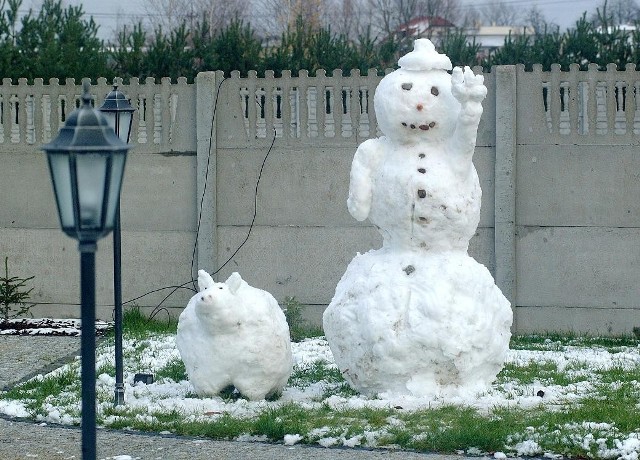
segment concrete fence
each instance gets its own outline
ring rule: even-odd
[[[372,96],[381,76],[319,72],[311,78],[308,74],[241,78],[214,72],[200,74],[194,84],[134,80],[120,87],[137,109],[122,198],[123,296],[146,310],[178,315],[192,293],[190,279],[199,267],[223,279],[236,270],[253,286],[268,290],[280,301],[291,295],[306,306],[306,317],[317,322],[346,266],[356,253],[380,246],[382,240],[371,225],[356,222],[346,210],[350,164],[356,148],[365,139],[378,135]],[[484,189],[481,222],[469,252],[490,269],[514,307],[516,332],[568,331],[613,334],[631,333],[640,323],[640,154],[635,150],[640,140],[640,73],[634,68],[561,72],[557,67],[546,73],[538,67],[528,73],[520,66],[498,66],[484,76],[488,91],[474,159]],[[79,317],[79,259],[75,241],[64,236],[59,227],[45,156],[38,148],[52,138],[80,98],[81,88],[74,80],[10,84],[6,79],[0,87],[0,257],[8,256],[11,274],[34,277],[34,315]],[[98,316],[110,319],[113,305],[111,237],[98,242]],[[91,88],[99,106],[111,86],[102,78]]]

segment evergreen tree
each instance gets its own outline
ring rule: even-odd
[[[34,288],[26,289],[26,283],[31,280],[35,277],[22,278],[14,276],[9,277],[8,266],[8,257],[5,257],[4,264],[4,276],[0,276],[0,319],[6,321],[12,318],[18,317],[28,313],[35,304],[30,304],[28,300],[33,289]]]
[[[54,77],[62,80],[70,77],[79,80],[86,76],[93,79],[101,76],[109,77],[113,74],[108,67],[102,41],[97,38],[98,27],[93,19],[84,20],[82,6],[69,6],[65,10],[62,6],[62,0],[45,0],[37,16],[31,10],[21,20],[21,27],[15,38],[17,53],[13,68],[2,68],[3,74],[7,74],[14,78],[25,77],[29,79],[40,77],[45,79]]]
[[[458,29],[448,32],[442,39],[439,47],[441,52],[447,55],[451,60],[453,66],[473,66],[479,63],[479,59],[480,45],[476,43],[474,38],[469,44],[466,35],[462,29]]]
[[[159,78],[168,77],[175,81],[179,77],[186,77],[191,80],[195,77],[193,49],[189,46],[188,37],[189,35],[185,23],[184,23],[169,33],[168,36],[164,36],[161,28],[156,29],[154,36],[151,42],[148,46],[144,61],[144,66],[142,78],[151,77]]]
[[[139,77],[145,73],[145,45],[147,37],[146,33],[143,28],[142,24],[139,22],[132,26],[124,28],[117,33],[117,42],[114,46],[110,54],[114,73],[121,78]]]
[[[233,70],[237,70],[244,74],[251,70],[264,71],[262,53],[263,49],[261,40],[256,37],[255,33],[249,24],[244,24],[243,20],[235,19],[224,29],[212,38],[211,51],[214,57],[211,68],[206,70],[223,70],[227,76]]]

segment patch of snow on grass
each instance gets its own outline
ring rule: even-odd
[[[334,437],[328,437],[326,438],[322,438],[317,441],[317,443],[323,447],[330,447],[338,444],[339,439]]]
[[[0,412],[8,416],[13,417],[27,417],[30,415],[22,401],[6,400],[0,400]]]
[[[538,380],[525,384],[504,378],[483,393],[467,396],[424,398],[404,395],[382,394],[372,398],[360,395],[346,396],[335,394],[327,396],[328,381],[306,382],[302,380],[295,386],[289,384],[277,401],[253,401],[219,397],[201,398],[196,396],[188,380],[176,382],[168,378],[157,378],[153,384],[133,383],[134,374],[140,372],[155,373],[179,359],[174,335],[160,335],[142,340],[124,340],[125,374],[125,405],[114,408],[112,402],[115,378],[105,371],[97,377],[98,417],[105,426],[137,419],[152,424],[159,414],[178,412],[185,422],[208,422],[227,415],[239,418],[254,418],[268,409],[275,409],[291,403],[307,409],[320,408],[324,405],[336,410],[350,410],[366,408],[411,411],[454,405],[472,407],[485,414],[501,407],[560,409],[596,394],[597,386],[603,383],[593,371],[613,369],[637,369],[640,365],[640,347],[622,347],[614,352],[598,347],[553,346],[552,350],[510,350],[506,361],[520,367],[535,363],[554,362],[560,373],[562,369],[577,370],[586,368],[584,379],[565,385],[550,384]],[[543,455],[548,458],[557,458],[557,453],[547,451],[544,440],[558,436],[553,429],[571,433],[566,440],[567,445],[580,446],[602,458],[618,458],[622,460],[637,460],[640,449],[640,432],[622,433],[615,426],[601,423],[577,423],[537,430],[532,427],[510,436],[505,447],[507,453],[528,456]],[[304,440],[327,447],[337,445],[378,447],[379,440],[384,439],[390,429],[402,428],[403,422],[399,417],[387,417],[386,427],[364,430],[361,435],[347,437],[346,431],[342,434],[333,427],[314,429],[306,433],[287,434],[282,441],[287,445],[293,445]],[[77,393],[70,391],[47,399],[39,410],[38,421],[71,425],[79,424],[80,402]],[[295,365],[300,369],[310,369],[319,362],[327,369],[336,368],[326,340],[318,338],[291,344]],[[26,408],[26,401],[0,400],[0,413],[17,417],[27,417],[31,415]],[[108,369],[113,367],[114,346],[102,344],[97,352],[97,368]],[[73,373],[79,377],[79,359],[44,376],[36,376],[36,380]],[[238,440],[259,441],[265,437],[237,437]],[[474,455],[474,447],[466,448],[467,454]],[[635,388],[640,391],[640,383]]]
[[[537,455],[543,452],[543,451],[537,442],[530,440],[526,440],[515,445],[514,448],[518,456],[532,456]]]
[[[295,445],[296,444],[304,439],[304,437],[299,434],[286,434],[284,437],[284,445],[289,446]]]

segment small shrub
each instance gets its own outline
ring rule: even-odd
[[[35,277],[22,278],[14,276],[10,277],[8,271],[8,257],[5,257],[5,272],[4,277],[0,277],[0,311],[2,318],[6,321],[11,318],[15,318],[27,314],[34,305],[27,302],[33,289],[34,288],[26,289],[26,283]]]
[[[302,305],[293,297],[286,297],[283,303],[283,309],[290,331],[290,337],[293,342],[298,342],[306,338],[322,336],[323,332],[321,328],[307,324],[307,323],[302,317]]]

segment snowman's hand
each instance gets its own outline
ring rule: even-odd
[[[482,75],[475,75],[467,65],[464,70],[458,67],[454,68],[452,76],[452,94],[461,103],[461,108],[459,120],[463,125],[473,126],[478,124],[483,111],[481,103],[487,93],[487,89],[484,84],[484,79]]]
[[[451,79],[452,85],[452,95],[458,100],[461,105],[454,136],[452,137],[453,149],[470,160],[474,152],[477,135],[477,131],[483,111],[482,100],[486,97],[487,89],[484,84],[484,79],[482,75],[476,76],[468,66],[463,69],[458,67],[454,68]]]
[[[484,84],[484,77],[481,75],[475,75],[469,66],[465,66],[464,71],[459,67],[453,68],[452,79],[452,94],[462,105],[464,107],[470,103],[480,103],[486,97],[487,89]]]

